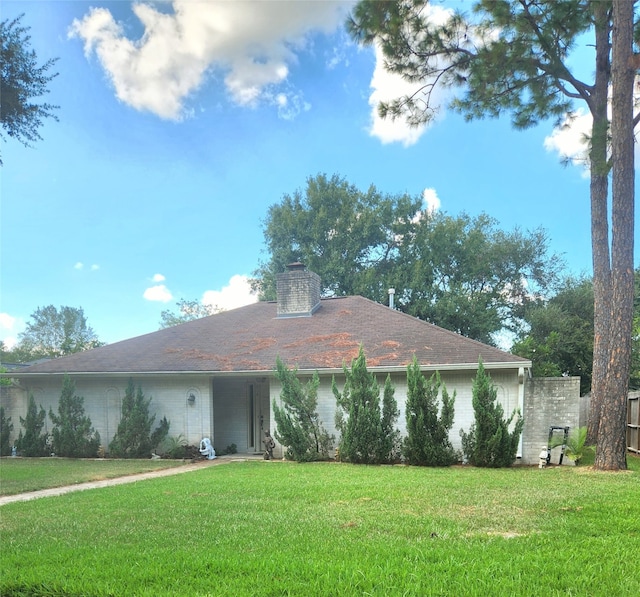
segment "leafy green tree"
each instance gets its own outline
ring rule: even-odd
[[[264,299],[275,299],[275,274],[284,270],[286,263],[301,261],[321,277],[324,295],[343,295],[358,294],[382,303],[388,300],[388,287],[397,288],[397,308],[412,315],[483,342],[493,343],[493,335],[504,327],[516,328],[534,291],[542,292],[555,281],[558,258],[548,256],[548,240],[543,230],[525,233],[517,229],[510,232],[499,231],[496,220],[484,215],[473,218],[463,214],[457,217],[421,210],[421,199],[405,196],[383,196],[372,187],[364,193],[337,176],[319,176],[308,179],[305,193],[297,192],[293,197],[285,196],[280,204],[271,206],[264,227],[265,241],[272,258],[255,272]]]
[[[546,292],[555,282],[561,262],[557,257],[548,255],[548,237],[542,229],[526,233],[518,229],[508,232],[498,229],[496,220],[484,214],[472,218],[464,214],[456,217],[439,213],[415,222],[415,235],[400,247],[397,272],[410,275],[394,281],[398,294],[397,304],[405,312],[460,334],[490,344],[494,344],[494,335],[504,329],[517,330],[521,325],[526,306],[530,304],[534,295]]]
[[[0,378],[0,386],[8,386],[12,384],[11,379],[9,376],[3,375],[8,373],[8,369],[5,367],[0,366],[0,375],[2,375]]]
[[[5,364],[26,363],[36,359],[32,359],[32,353],[28,350],[26,350],[18,344],[15,344],[12,348],[8,348],[4,345],[0,346],[0,362]],[[1,381],[2,385],[8,385],[11,383],[9,377],[3,376]],[[3,373],[7,373],[6,368],[3,368]]]
[[[301,383],[297,375],[297,369],[289,370],[278,357],[276,363],[276,378],[280,381],[282,388],[280,395],[283,406],[279,407],[274,399],[273,406],[274,418],[277,426],[275,436],[281,444],[287,448],[286,457],[299,462],[306,462],[327,459],[335,438],[324,429],[317,412],[317,394],[320,381],[317,371],[305,386]]]
[[[37,309],[31,316],[31,320],[27,323],[25,331],[19,335],[19,342],[14,353],[20,356],[23,362],[40,358],[54,358],[94,348],[102,345],[93,329],[89,327],[82,308],[63,306],[58,309],[52,305]]]
[[[54,425],[52,429],[52,444],[53,450],[58,456],[82,458],[89,458],[97,456],[100,443],[100,435],[92,426],[90,418],[85,415],[83,398],[75,394],[75,383],[69,376],[65,375],[58,407],[57,415],[50,409],[49,416]]]
[[[454,423],[454,406],[456,393],[449,397],[446,387],[442,382],[439,373],[434,373],[428,380],[421,372],[419,364],[415,356],[407,369],[407,385],[406,416],[407,435],[404,442],[403,453],[408,464],[424,466],[449,466],[457,462],[458,458],[449,438],[449,433]],[[438,397],[441,392],[442,406],[438,417]]]
[[[591,390],[594,333],[593,284],[590,278],[569,278],[564,281],[555,295],[548,300],[532,306],[526,310],[525,319],[529,328],[519,334],[511,349],[513,353],[532,360],[534,377],[569,375],[581,377],[581,393],[586,394]],[[640,389],[640,266],[634,272],[635,290],[630,380],[628,385],[632,389]]]
[[[547,301],[531,307],[526,311],[525,318],[529,328],[526,333],[522,331],[510,350],[515,354],[532,360],[534,376],[539,377],[568,375],[581,377],[581,394],[590,392],[593,354],[594,317],[593,312],[593,285],[590,279],[567,278],[563,283],[559,291]]]
[[[170,425],[165,416],[160,422],[158,427],[152,432],[151,431],[156,415],[149,416],[149,408],[152,398],[145,398],[140,385],[136,390],[132,379],[130,379],[123,399],[121,419],[116,432],[109,446],[109,452],[112,457],[129,458],[149,458],[158,445],[167,437]]]
[[[588,0],[540,0],[534,3],[521,0],[475,0],[472,15],[433,9],[426,0],[386,1],[360,0],[347,23],[352,36],[363,44],[376,44],[383,52],[386,69],[423,86],[416,92],[379,105],[382,117],[403,118],[411,125],[420,125],[432,119],[436,111],[434,89],[449,88],[456,93],[450,105],[470,119],[511,113],[513,126],[523,129],[554,117],[558,123],[575,116],[578,102],[583,101],[593,119],[589,150],[592,251],[594,271],[594,354],[589,437],[599,442],[595,465],[602,469],[626,469],[625,428],[621,410],[627,388],[632,334],[630,274],[633,268],[634,202],[633,130],[640,118],[633,110],[633,47],[634,3],[626,0],[595,2]],[[586,43],[596,48],[591,82],[572,69],[572,51]],[[607,108],[610,83],[612,90],[612,124],[610,128]],[[609,169],[612,164],[614,181],[609,205]],[[605,414],[606,425],[600,433],[601,416]]]
[[[519,412],[515,410],[508,419],[504,419],[504,411],[502,406],[497,400],[497,391],[489,375],[485,371],[482,361],[480,361],[472,389],[472,401],[475,419],[468,434],[461,430],[461,435],[464,455],[472,465],[482,467],[507,467],[512,465],[516,458],[518,445],[524,422]],[[515,419],[515,423],[512,431],[508,430]]]
[[[383,430],[382,414],[380,404],[380,388],[374,375],[367,370],[365,353],[362,346],[360,346],[358,357],[353,360],[350,369],[344,366],[345,384],[342,392],[339,391],[334,376],[332,388],[338,407],[336,411],[336,427],[341,433],[339,448],[340,459],[361,464],[378,464],[392,461],[395,455],[391,452],[384,453],[383,447],[388,446],[388,438]],[[386,431],[394,426],[397,415],[395,400],[389,392],[387,396],[387,419],[385,423]]]
[[[255,272],[257,279],[255,283],[262,299],[271,300],[276,298],[276,275],[284,270],[289,263],[300,261],[321,277],[324,295],[347,295],[360,294],[371,296],[366,288],[386,273],[390,261],[396,256],[399,242],[410,228],[412,219],[419,213],[421,202],[407,195],[395,196],[383,195],[373,185],[364,193],[336,174],[329,178],[323,174],[308,178],[304,193],[298,190],[292,195],[285,195],[280,203],[270,206],[264,225],[264,237],[270,259]],[[378,291],[378,298],[382,297],[388,288],[383,285]]]
[[[48,437],[47,433],[42,433],[45,423],[46,413],[42,405],[38,411],[33,395],[29,395],[27,411],[25,418],[20,417],[20,422],[24,429],[24,433],[20,430],[16,443],[17,450],[22,456],[33,457],[39,457],[47,455],[47,445]]]
[[[37,58],[34,50],[30,49],[30,37],[28,33],[29,28],[21,25],[23,15],[11,20],[5,19],[0,24],[0,122],[6,134],[27,146],[40,139],[39,130],[45,118],[57,119],[54,112],[58,107],[48,103],[38,103],[33,100],[48,93],[48,85],[58,74],[50,72],[57,59],[51,59],[38,67]],[[1,132],[0,139],[5,140]]]
[[[163,329],[208,316],[212,315],[221,311],[221,309],[212,305],[203,304],[196,300],[190,300],[182,299],[176,303],[178,309],[178,313],[168,310],[161,311],[161,316],[160,329]]]
[[[0,456],[7,456],[11,454],[11,447],[10,437],[14,427],[11,421],[11,417],[6,417],[4,407],[0,406]]]

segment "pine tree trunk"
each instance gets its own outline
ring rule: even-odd
[[[603,399],[608,394],[607,390],[608,340],[610,336],[611,296],[611,276],[609,246],[607,138],[608,132],[607,99],[610,76],[610,23],[607,2],[597,2],[593,4],[595,27],[596,55],[596,69],[594,90],[590,107],[593,119],[590,158],[591,183],[590,187],[594,301],[594,339],[591,396],[587,442],[590,446],[596,443]]]
[[[601,404],[596,450],[595,468],[606,470],[626,469],[626,408],[630,368],[634,281],[633,262],[634,194],[633,88],[635,73],[633,65],[633,19],[634,3],[628,0],[613,0],[612,99],[611,153],[612,157],[612,230],[611,321],[607,378],[607,392]]]

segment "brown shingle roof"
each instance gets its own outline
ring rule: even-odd
[[[20,376],[33,373],[100,373],[272,371],[278,355],[288,367],[296,366],[302,370],[340,369],[345,361],[349,365],[363,344],[369,368],[406,367],[415,353],[422,365],[445,369],[476,364],[480,356],[485,364],[531,366],[529,361],[422,321],[359,296],[322,299],[320,309],[311,317],[276,318],[276,302],[261,302],[84,352],[38,364],[19,372]]]

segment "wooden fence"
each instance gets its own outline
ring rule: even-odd
[[[640,391],[634,391],[629,393],[627,407],[627,450],[633,452],[640,453]]]

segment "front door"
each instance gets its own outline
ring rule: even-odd
[[[269,397],[268,384],[263,382],[248,383],[247,389],[248,411],[248,438],[249,450],[258,453],[262,452],[264,448],[263,441],[264,435],[264,431],[269,429]]]

